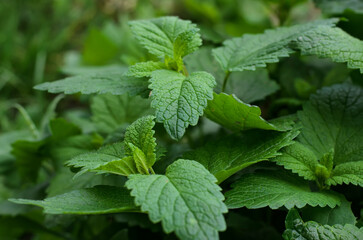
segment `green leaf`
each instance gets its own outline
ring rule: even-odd
[[[266,63],[274,63],[279,61],[279,58],[286,57],[295,51],[288,46],[290,42],[302,36],[306,33],[316,28],[321,25],[332,26],[337,22],[337,19],[328,19],[326,20],[321,20],[289,27],[282,27],[272,30],[268,30],[261,34],[252,35],[246,34],[239,38],[235,38],[225,41],[223,47],[218,48],[213,51],[215,57],[222,67],[224,71],[235,71],[254,70],[258,67],[266,67]]]
[[[334,208],[325,207],[323,208],[312,207],[308,206],[302,209],[302,215],[304,220],[313,221],[315,221],[321,224],[326,225],[342,224],[340,225],[349,224],[355,225],[356,223],[356,218],[353,213],[351,209],[351,203],[344,199],[344,201],[342,198],[341,205]]]
[[[363,185],[362,167],[363,145],[363,130],[362,126],[363,118],[363,92],[362,88],[348,84],[341,84],[324,88],[316,94],[311,96],[310,101],[303,105],[303,110],[298,114],[303,126],[299,141],[313,151],[317,159],[322,163],[324,156],[332,151],[333,167],[330,176],[326,177],[328,185],[332,184],[351,183],[358,185]]]
[[[193,159],[204,165],[211,173],[215,175],[218,180],[218,183],[220,183],[237,172],[251,165],[261,161],[264,161],[279,155],[278,150],[293,143],[292,139],[296,137],[299,131],[291,131],[283,133],[277,132],[269,132],[258,130],[244,132],[241,137],[235,136],[231,136],[219,139],[219,140],[207,143],[206,145],[193,151],[185,153],[182,157],[189,159]]]
[[[292,172],[296,173],[300,176],[307,180],[316,180],[315,170],[318,164],[317,158],[313,152],[302,144],[298,142],[284,148],[281,152],[282,154],[271,160],[278,164],[284,166],[285,169],[292,170]]]
[[[94,93],[101,94],[109,93],[115,95],[121,95],[127,93],[130,95],[147,95],[148,90],[147,87],[148,83],[147,79],[141,78],[137,78],[119,74],[120,73],[97,73],[95,74],[91,74],[75,76],[52,82],[48,82],[37,85],[33,88],[40,90],[47,91],[51,93],[55,93],[74,94],[79,92],[83,94],[90,94]]]
[[[137,77],[151,77],[152,72],[156,70],[164,69],[168,68],[166,66],[163,62],[159,62],[149,61],[147,62],[141,62],[129,67],[129,69],[127,73],[127,75]]]
[[[268,71],[265,69],[258,69],[255,71],[233,72],[230,75],[224,93],[232,93],[238,97],[242,102],[249,103],[264,99],[268,96],[278,91],[280,87],[277,83],[269,78]],[[223,83],[221,81],[217,83],[221,87]]]
[[[323,207],[328,206],[332,208],[341,203],[340,196],[331,191],[311,192],[308,182],[294,175],[284,171],[278,170],[280,171],[262,171],[244,175],[232,185],[232,189],[225,194],[226,198],[226,205],[230,208],[237,208],[246,207],[252,209],[260,208],[268,206],[272,209],[276,209],[283,206],[289,209],[293,208],[295,206],[301,208],[306,205]]]
[[[196,25],[187,20],[182,20],[176,17],[162,17],[154,19],[131,21],[130,24],[132,32],[144,47],[152,54],[158,57],[163,58],[167,56],[175,59],[176,60],[178,56],[182,57],[196,49],[201,43],[200,35],[197,33],[199,30]]]
[[[134,173],[138,173],[133,157],[126,155],[125,151],[125,147],[123,142],[119,142],[117,143],[105,146],[94,152],[82,154],[73,158],[66,163],[69,166],[74,167],[81,168],[81,172],[78,172],[76,176],[78,176],[86,172],[106,173],[110,173],[122,175],[126,176]]]
[[[363,235],[363,228],[358,228],[353,225],[349,224],[343,225],[345,226],[339,225],[330,226],[328,225],[321,225],[317,223],[312,221],[304,223],[296,209],[291,209],[288,214],[285,221],[286,229],[282,236],[286,240],[295,240],[299,239],[304,240],[358,240],[362,239]]]
[[[151,221],[155,223],[161,221],[164,231],[168,233],[175,231],[176,235],[181,239],[218,239],[218,231],[224,231],[226,226],[223,214],[228,211],[223,202],[224,197],[220,192],[220,187],[215,184],[216,180],[214,176],[207,171],[202,165],[194,161],[180,159],[169,166],[166,171],[166,175],[130,175],[129,179],[126,183],[127,188],[131,189],[131,195],[135,197],[135,201],[136,205],[141,206],[141,210],[148,213]]]
[[[156,156],[155,152],[156,148],[156,140],[153,136],[156,131],[152,130],[155,124],[154,120],[155,116],[146,116],[137,120],[127,128],[124,141],[126,145],[125,146],[126,154],[131,155],[135,154],[135,150],[139,152],[137,155],[141,155],[139,151],[144,154],[145,161],[144,164],[147,170],[152,167],[156,160]],[[137,162],[135,166],[138,166]]]
[[[206,109],[205,110],[205,115],[211,120],[233,131],[240,131],[255,128],[259,129],[272,130],[278,130],[275,126],[271,124],[264,120],[261,116],[261,111],[259,107],[247,104],[243,102],[233,95],[228,95],[224,93],[216,94],[214,92],[214,96],[213,100],[209,101]]]
[[[110,145],[104,147],[95,152],[83,154],[73,158],[67,162],[67,166],[80,167],[83,169],[76,175],[78,176],[88,171],[100,173],[112,173],[126,176],[137,173],[149,174],[149,170],[156,161],[156,141],[153,136],[154,132],[152,129],[155,124],[153,116],[146,116],[137,120],[127,128],[124,142],[120,142]]]
[[[348,9],[353,12],[362,14],[363,12],[363,2],[360,0],[314,0],[314,1],[323,12],[329,14],[340,14],[344,13]]]
[[[84,42],[83,54],[82,58],[83,62],[87,65],[104,65],[114,58],[115,58],[118,52],[118,46],[113,42],[102,32],[96,28],[92,28],[88,34]]]
[[[331,58],[335,62],[341,63],[342,62],[347,62],[348,68],[356,69],[360,69],[360,72],[363,73],[363,41],[360,40],[351,36],[339,28],[333,28],[326,26],[319,26],[319,27],[310,32],[308,32],[304,35],[298,38],[293,42],[301,52],[304,55],[315,55],[326,58]]]
[[[97,187],[77,190],[67,193],[42,200],[14,199],[9,200],[15,203],[35,205],[44,208],[44,212],[48,214],[98,214],[113,213],[129,211],[133,211],[137,209],[133,202],[134,201],[127,189],[123,187],[101,186],[95,186]]]
[[[133,96],[123,95],[119,96],[107,94],[108,95],[98,95],[92,98],[91,106],[92,116],[92,120],[96,125],[98,130],[102,132],[108,133],[112,133],[118,128],[123,126],[125,127],[133,122],[142,116],[150,114],[153,112],[150,106],[150,100],[142,98],[139,96]]]
[[[276,92],[279,88],[279,86],[276,82],[269,79],[268,71],[265,69],[261,69],[254,71],[234,72],[230,74],[224,92],[229,94],[233,94],[246,103],[250,103],[255,101],[264,99],[267,96]],[[225,75],[225,72],[220,67],[212,55],[212,49],[208,47],[204,47],[191,54],[184,58],[188,71],[192,72],[197,71],[205,71],[211,73],[215,77],[217,84],[215,91],[220,94],[222,88]]]
[[[152,89],[152,101],[151,106],[156,109],[156,120],[159,122],[163,122],[166,130],[173,139],[180,139],[184,134],[185,130],[189,124],[193,126],[197,124],[199,118],[203,113],[204,108],[207,106],[207,100],[211,100],[213,97],[213,88],[215,85],[214,77],[208,73],[204,72],[195,72],[187,76],[177,72],[168,70],[157,70],[152,73],[151,83],[149,87]]]

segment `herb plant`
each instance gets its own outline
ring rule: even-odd
[[[349,185],[360,192],[363,185],[363,93],[361,85],[363,70],[363,41],[350,35],[337,26],[339,19],[333,18],[271,29],[259,34],[248,34],[225,40],[221,46],[203,46],[199,27],[190,21],[170,16],[129,22],[131,30],[141,47],[147,50],[149,58],[128,67],[116,66],[74,75],[61,80],[36,85],[35,89],[53,93],[93,95],[91,109],[93,114],[92,119],[96,130],[86,131],[59,117],[50,121],[48,136],[35,141],[23,140],[12,143],[12,155],[21,160],[25,154],[29,160],[21,165],[21,174],[30,181],[37,179],[40,167],[49,157],[59,159],[53,167],[59,169],[58,183],[53,182],[45,200],[31,200],[38,196],[10,198],[12,203],[41,206],[46,214],[64,214],[81,215],[114,214],[109,216],[134,216],[136,224],[156,224],[154,231],[164,234],[174,233],[178,239],[219,239],[230,226],[232,215],[250,208],[252,214],[267,208],[281,212],[287,216],[282,236],[285,240],[300,239],[318,240],[337,239],[363,239],[362,222],[357,223],[350,206],[351,197],[341,190]],[[266,107],[249,104],[264,99],[281,88],[269,76],[278,62],[287,60],[292,56],[316,56],[353,70],[359,80],[339,81],[312,92],[300,110],[284,114],[263,113]],[[57,185],[73,183],[89,182],[66,191],[57,191]],[[272,116],[266,121],[262,116]]]

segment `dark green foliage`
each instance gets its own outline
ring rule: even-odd
[[[352,0],[313,1],[241,0],[199,0],[169,1],[124,0],[91,1],[85,0],[63,1],[5,1],[0,3],[0,22],[4,23],[0,35],[0,239],[37,239],[41,240],[76,239],[183,239],[320,240],[336,239],[345,240],[362,239],[363,133],[363,43],[360,30],[363,19],[360,2]],[[61,93],[55,97],[48,93]]]

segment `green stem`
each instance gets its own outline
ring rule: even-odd
[[[156,174],[155,173],[152,167],[150,167],[150,171],[152,174]]]
[[[223,81],[222,92],[224,92],[229,78],[231,72],[227,71],[225,77]]]
[[[187,70],[185,64],[183,67],[183,74],[186,76],[190,75],[189,74]]]
[[[39,132],[34,123],[26,111],[21,105],[17,104],[14,105],[14,106],[21,114],[25,120],[25,121],[29,128],[32,134],[35,139],[39,139],[40,135]]]

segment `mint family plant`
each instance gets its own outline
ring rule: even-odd
[[[106,113],[97,117],[112,119],[117,122],[117,117],[129,118],[132,122],[114,143],[105,144],[97,150],[80,154],[67,161],[66,165],[76,172],[75,180],[87,172],[109,175],[119,175],[127,177],[126,182],[118,186],[102,185],[73,191],[41,200],[11,199],[15,203],[36,205],[44,208],[44,212],[50,214],[97,214],[131,212],[147,213],[152,223],[160,222],[165,233],[174,232],[179,239],[219,239],[219,233],[227,228],[224,214],[239,208],[257,209],[265,207],[289,210],[283,239],[363,239],[363,229],[356,225],[355,217],[350,215],[350,207],[344,195],[332,190],[332,186],[347,184],[363,187],[363,90],[351,81],[322,88],[310,97],[298,114],[278,118],[268,121],[262,118],[260,107],[248,103],[264,98],[277,88],[269,79],[255,80],[261,86],[248,90],[237,87],[247,83],[238,75],[243,71],[254,71],[295,53],[328,58],[337,63],[346,63],[347,67],[363,72],[363,42],[351,36],[336,26],[338,19],[320,20],[304,24],[268,30],[261,34],[248,34],[227,40],[221,46],[214,49],[200,47],[202,42],[198,27],[189,21],[173,17],[162,17],[157,19],[130,21],[131,30],[141,45],[152,55],[154,60],[137,63],[126,69],[121,68],[70,77],[62,80],[40,84],[34,88],[55,93],[110,94],[95,100],[93,108],[97,111]],[[162,123],[171,140],[183,142],[183,136],[188,134],[188,127],[197,125],[202,115],[227,129],[219,138],[180,153],[176,160],[157,139],[164,131],[154,123]],[[117,107],[128,103],[134,115],[117,116]],[[297,209],[307,209],[303,213],[309,212],[309,205],[313,221],[304,222]],[[338,219],[319,223],[318,216],[334,216]],[[112,99],[118,99],[111,110],[105,110]],[[133,102],[129,98],[137,95],[143,96]],[[349,216],[344,219],[339,219],[341,212]],[[112,128],[113,121],[109,120],[106,127]],[[57,128],[53,125],[53,135]]]

